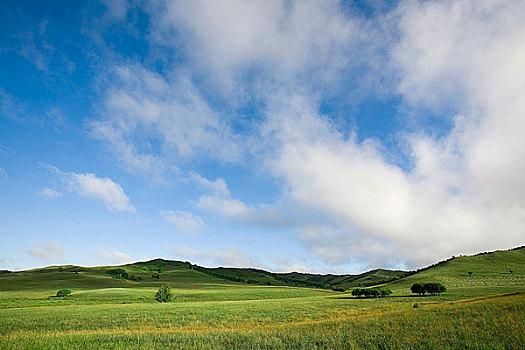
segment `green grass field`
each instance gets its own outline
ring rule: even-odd
[[[134,349],[179,348],[318,349],[525,349],[525,248],[467,257],[458,257],[419,272],[383,285],[395,291],[391,297],[374,299],[355,299],[348,294],[329,290],[279,285],[249,284],[231,281],[189,268],[186,263],[157,261],[123,266],[129,274],[142,278],[138,281],[112,278],[106,271],[115,267],[82,268],[74,267],[53,267],[25,272],[0,274],[0,349],[7,349]],[[415,297],[409,290],[412,283],[437,281],[447,285],[448,291],[440,296]],[[173,301],[168,303],[154,302],[154,295],[160,284],[172,285]],[[53,297],[62,288],[72,289],[73,294],[64,298]],[[249,270],[243,270],[243,279],[254,279]],[[160,274],[158,280],[151,276],[156,273]]]

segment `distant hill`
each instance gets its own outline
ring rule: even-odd
[[[82,267],[73,265],[55,266],[18,272],[0,271],[0,290],[25,289],[29,290],[35,287],[44,286],[52,290],[66,286],[70,288],[107,288],[141,286],[148,287],[167,282],[179,288],[201,288],[219,284],[223,285],[228,284],[239,285],[244,284],[307,287],[340,290],[386,284],[394,289],[405,289],[416,281],[443,281],[450,287],[462,287],[472,285],[525,285],[525,246],[510,250],[482,253],[472,256],[454,257],[419,270],[409,272],[378,269],[355,275],[312,274],[295,272],[285,273],[277,273],[251,268],[207,268],[187,262],[159,259],[117,266]]]
[[[117,266],[82,267],[71,265],[55,266],[15,272],[4,270],[0,272],[0,290],[11,290],[14,285],[19,289],[25,289],[29,290],[34,287],[45,286],[54,289],[67,285],[71,288],[106,288],[127,287],[142,285],[146,287],[168,282],[179,288],[200,288],[205,285],[222,284],[243,284],[302,287],[340,290],[360,286],[369,286],[392,281],[407,275],[409,272],[377,269],[357,275],[331,275],[311,274],[294,272],[288,273],[274,273],[260,269],[248,268],[207,268],[187,262],[159,259]]]

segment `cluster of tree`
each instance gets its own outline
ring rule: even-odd
[[[172,298],[171,289],[170,285],[161,285],[155,295],[155,300],[159,302],[167,302],[171,301]]]
[[[0,270],[0,274],[8,274],[13,272],[9,270]]]
[[[71,290],[67,289],[62,289],[60,290],[56,293],[56,297],[65,297],[71,294],[72,293]]]
[[[304,281],[281,276],[274,276],[275,279],[280,281],[287,285],[292,286],[299,286],[299,285],[308,287],[321,288],[328,288],[328,286],[324,284],[317,282],[312,281],[308,279]]]
[[[118,269],[111,269],[106,271],[106,273],[112,275],[113,278],[118,278],[127,279],[135,281],[141,280],[141,278],[140,276],[138,277],[133,274],[129,275],[125,270],[121,268],[116,268]]]
[[[382,288],[378,288],[364,289],[358,288],[353,290],[352,290],[351,294],[359,298],[359,297],[372,298],[385,297],[392,294],[392,292],[390,289]]]
[[[243,278],[235,276],[231,276],[212,271],[208,269],[201,267],[197,265],[192,265],[192,269],[206,274],[226,280],[237,282],[246,283],[246,280]]]
[[[445,286],[443,284],[439,283],[414,283],[411,287],[411,289],[412,293],[417,294],[424,296],[427,292],[428,293],[432,295],[439,295],[447,290]]]

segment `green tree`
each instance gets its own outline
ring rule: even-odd
[[[384,288],[379,290],[381,297],[385,297],[392,294],[392,291],[390,289]]]
[[[425,283],[423,287],[426,292],[433,295],[438,295],[446,291],[446,287],[443,284],[439,283]]]
[[[159,302],[168,302],[172,299],[171,288],[169,285],[161,285],[155,295],[155,300]]]
[[[426,290],[425,290],[423,285],[419,283],[415,283],[411,286],[410,290],[411,288],[412,293],[416,294],[423,295],[426,293]]]
[[[364,290],[360,288],[359,288],[352,290],[351,294],[353,295],[351,296],[359,297],[363,295],[364,294]]]
[[[57,297],[65,297],[71,294],[72,293],[71,290],[67,289],[61,289],[63,290],[59,290],[56,294]]]

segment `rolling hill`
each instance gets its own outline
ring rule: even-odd
[[[294,272],[286,273],[274,273],[263,270],[250,268],[208,268],[186,262],[158,259],[117,266],[82,267],[72,265],[56,266],[17,272],[3,270],[0,274],[0,291],[16,290],[31,290],[41,286],[51,290],[62,288],[107,288],[152,287],[164,283],[169,283],[179,288],[205,288],[211,285],[246,285],[287,286],[329,289],[342,291],[357,287],[365,287],[377,285],[387,285],[394,289],[406,288],[417,281],[435,281],[444,282],[448,287],[461,288],[472,286],[483,286],[500,287],[516,285],[525,285],[525,247],[519,247],[514,249],[467,256],[454,257],[419,270],[407,272],[378,269],[355,275],[310,274]]]

